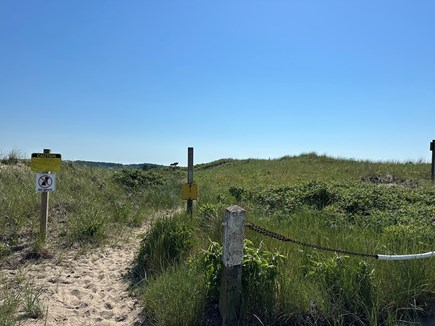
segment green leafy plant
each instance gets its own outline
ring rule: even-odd
[[[241,201],[243,197],[246,193],[246,190],[244,188],[232,186],[232,187],[229,188],[229,192],[237,201]]]
[[[243,295],[243,303],[245,314],[250,316],[254,314],[262,317],[262,320],[269,320],[272,316],[275,303],[276,293],[276,279],[278,275],[278,267],[284,262],[284,256],[276,252],[274,253],[262,249],[261,246],[257,247],[249,240],[245,240],[242,281]]]
[[[278,273],[278,266],[283,263],[285,257],[278,253],[273,253],[254,246],[253,242],[245,239],[244,246],[244,255],[242,271],[242,286],[243,290],[242,301],[242,314],[244,318],[249,320],[253,315],[260,316],[266,321],[272,316],[276,292],[275,293],[276,280]],[[209,291],[209,296],[217,296],[219,292],[219,288],[222,275],[222,246],[213,241],[205,252],[204,250],[203,264]]]

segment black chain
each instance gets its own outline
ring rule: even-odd
[[[284,242],[288,242],[303,246],[312,248],[324,251],[328,251],[337,253],[357,256],[373,258],[378,260],[378,255],[374,254],[369,254],[349,251],[325,247],[317,245],[307,243],[291,239],[279,234],[258,226],[251,223],[245,223],[245,227],[253,231],[271,238]]]

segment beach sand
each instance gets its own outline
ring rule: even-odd
[[[19,324],[25,326],[36,325],[63,325],[67,326],[92,325],[142,325],[143,321],[141,314],[142,309],[137,298],[129,295],[129,284],[128,275],[133,264],[134,256],[138,249],[140,240],[138,234],[145,233],[145,227],[134,231],[129,241],[112,246],[94,249],[82,254],[73,249],[59,258],[29,260],[19,269],[2,270],[1,272],[8,277],[15,277],[19,274],[24,275],[26,280],[41,290],[40,300],[44,317],[34,320],[23,315]]]

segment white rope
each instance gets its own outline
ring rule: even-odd
[[[435,251],[433,251],[431,252],[423,253],[419,254],[399,255],[377,255],[378,259],[381,260],[389,260],[391,261],[396,260],[394,261],[400,260],[404,260],[423,259],[433,257],[435,257]]]

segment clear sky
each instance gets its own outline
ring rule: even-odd
[[[222,0],[216,1],[116,0],[0,0],[0,152],[6,154],[14,147],[27,155],[48,148],[68,159],[130,163],[187,164],[187,146],[195,147],[195,163],[207,162],[222,158],[275,158],[314,151],[336,157],[397,161],[430,159],[429,143],[435,136],[435,0],[381,0]]]

